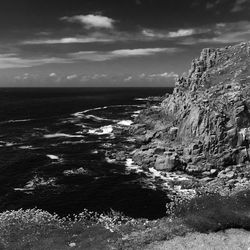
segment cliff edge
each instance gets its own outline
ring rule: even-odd
[[[177,79],[173,93],[165,98],[160,106],[150,107],[139,115],[131,131],[140,143],[141,147],[133,152],[133,159],[135,163],[145,168],[153,168],[163,173],[170,172],[175,172],[192,176],[197,187],[206,187],[213,190],[231,190],[248,186],[250,178],[250,102],[250,42],[218,49],[203,49],[199,58],[192,61],[191,67],[187,75]]]

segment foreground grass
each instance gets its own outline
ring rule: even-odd
[[[55,250],[74,249],[91,249],[95,250],[102,249],[141,249],[146,245],[154,241],[159,241],[169,239],[175,236],[182,235],[191,231],[177,219],[174,221],[168,218],[164,218],[160,220],[153,221],[149,221],[145,219],[132,219],[112,211],[110,214],[102,215],[86,211],[72,218],[60,218],[45,211],[35,209],[23,210],[21,209],[16,211],[7,211],[0,214],[0,249],[6,249],[15,250],[22,249],[33,250],[51,249]]]
[[[95,250],[102,249],[145,249],[149,246],[154,246],[155,242],[164,242],[168,241],[178,245],[175,239],[185,236],[191,237],[195,232],[204,233],[216,232],[230,228],[240,228],[250,230],[250,191],[244,191],[229,197],[223,197],[217,194],[203,195],[188,201],[180,202],[171,207],[171,215],[167,217],[153,221],[149,221],[145,219],[132,219],[113,211],[109,214],[99,214],[90,212],[85,209],[80,215],[65,218],[61,218],[55,214],[51,214],[45,211],[36,209],[9,211],[0,214],[0,249],[13,250],[25,249],[30,250],[36,250],[49,249],[53,250],[76,249],[91,249]],[[202,239],[207,236],[197,235]]]

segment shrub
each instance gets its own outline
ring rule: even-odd
[[[231,196],[222,196],[218,194],[204,194],[198,197],[189,200],[176,203],[172,210],[174,216],[182,218],[185,223],[200,232],[206,232],[222,230],[229,228],[241,228],[249,230],[250,228],[250,190],[242,191],[238,193]]]

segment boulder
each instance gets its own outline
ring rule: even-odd
[[[177,155],[175,154],[168,155],[166,154],[164,155],[158,156],[156,159],[155,164],[154,166],[156,170],[171,172],[171,171],[175,170],[175,169],[179,163],[179,159]]]

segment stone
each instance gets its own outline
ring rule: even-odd
[[[154,154],[163,154],[165,151],[165,147],[161,146],[157,146],[154,151]]]
[[[176,155],[172,155],[168,156],[169,155],[165,155],[163,156],[159,156],[157,157],[155,162],[155,166],[154,166],[156,170],[166,171],[169,172],[173,171],[178,163],[178,160]]]
[[[203,170],[201,166],[197,165],[188,164],[188,166],[187,166],[185,171],[189,174],[200,174],[202,171]]]

